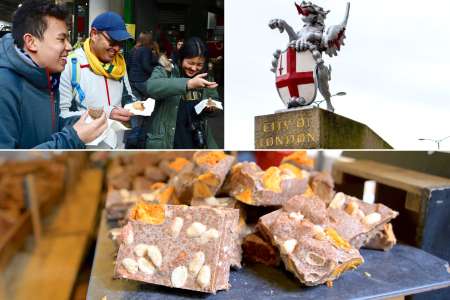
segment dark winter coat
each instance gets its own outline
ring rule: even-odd
[[[17,53],[11,34],[7,34],[0,41],[0,149],[26,149],[30,148],[51,149],[67,149],[86,148],[71,125],[77,121],[79,117],[75,117],[66,119],[60,118],[59,92],[56,84],[52,84],[50,75],[46,69],[40,68],[29,63]],[[57,74],[54,79],[58,78]]]

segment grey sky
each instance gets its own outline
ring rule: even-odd
[[[432,142],[419,142],[417,138],[442,138],[450,135],[450,0],[418,1],[359,0],[350,2],[352,6],[347,31],[347,40],[338,57],[325,57],[326,64],[332,64],[331,92],[346,91],[348,96],[332,98],[337,113],[368,125],[397,149],[436,149]],[[226,96],[227,102],[225,136],[227,149],[254,149],[254,115],[270,114],[284,107],[275,89],[274,74],[269,71],[273,52],[277,49],[286,47],[288,39],[286,33],[280,34],[278,30],[270,30],[267,24],[271,18],[282,18],[298,31],[302,25],[294,4],[294,0],[248,0],[242,1],[228,0],[226,6],[226,71]],[[327,26],[340,23],[343,17],[347,0],[317,0],[312,2],[331,10],[326,22]],[[450,150],[450,139],[440,146]]]

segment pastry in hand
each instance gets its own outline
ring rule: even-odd
[[[89,116],[93,119],[97,119],[100,118],[103,113],[103,109],[101,108],[89,108],[88,111]]]
[[[215,108],[216,104],[213,102],[212,98],[209,98],[207,102],[207,106],[209,107],[214,106]]]
[[[133,109],[139,110],[140,111],[144,111],[145,109],[143,102],[139,101],[137,101],[132,104]]]

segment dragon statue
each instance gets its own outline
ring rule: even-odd
[[[314,95],[310,99],[306,99],[297,94],[289,96],[287,100],[283,100],[289,108],[309,105],[315,100],[316,90],[318,89],[326,101],[328,110],[334,111],[331,101],[331,94],[329,88],[329,82],[331,79],[331,66],[325,66],[322,56],[323,51],[331,57],[336,56],[344,43],[345,36],[345,32],[350,11],[350,3],[347,3],[347,7],[346,14],[342,23],[337,25],[332,26],[325,30],[325,21],[329,11],[324,10],[323,8],[308,1],[303,1],[300,5],[295,3],[298,12],[305,24],[299,32],[295,32],[293,28],[285,21],[281,19],[274,19],[269,22],[270,29],[279,29],[280,33],[286,32],[289,37],[289,41],[287,49],[294,49],[298,53],[309,51],[311,52],[316,65],[314,72]],[[271,71],[277,74],[277,68],[280,68],[280,59],[282,55],[282,50],[277,50],[274,54]]]

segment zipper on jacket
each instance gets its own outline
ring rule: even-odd
[[[48,87],[50,96],[50,100],[52,119],[52,128],[54,132],[55,130],[55,102],[54,93],[52,89],[52,85],[50,73],[49,72],[47,68],[46,71],[47,79],[48,83]]]

